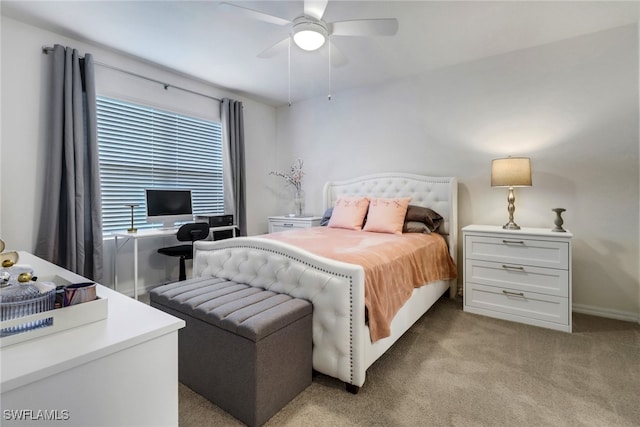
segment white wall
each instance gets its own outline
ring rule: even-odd
[[[3,16],[1,22],[2,51],[1,84],[2,121],[0,155],[0,233],[8,248],[33,252],[35,245],[40,215],[45,163],[44,148],[47,142],[46,117],[50,57],[41,52],[42,47],[60,44],[77,48],[81,54],[88,52],[93,54],[96,61],[219,98],[228,97],[244,101],[247,184],[247,210],[248,232],[254,234],[267,232],[266,217],[276,211],[275,200],[264,200],[264,178],[275,166],[276,110],[272,107],[119,53],[40,29]],[[215,102],[172,89],[166,91],[160,86],[97,66],[96,71],[98,92],[164,108],[177,109],[181,112],[215,118],[219,116],[219,105]],[[144,241],[140,248],[141,285],[151,285],[177,278],[178,261],[155,253],[158,247],[171,244],[173,239]],[[132,267],[131,244],[127,243],[121,249],[119,258],[119,278],[124,292],[132,293]],[[113,239],[105,242],[106,259],[104,284],[109,285],[113,282],[112,267]]]
[[[321,213],[321,190],[323,181],[347,178],[380,171],[403,171],[435,175],[453,175],[459,178],[459,217],[461,227],[472,223],[501,225],[507,221],[507,190],[490,188],[490,160],[509,155],[531,156],[533,171],[533,187],[516,190],[515,221],[522,226],[553,228],[554,207],[565,207],[565,227],[573,232],[573,286],[574,310],[637,321],[639,311],[639,242],[638,29],[634,25],[441,69],[401,81],[335,94],[330,102],[323,97],[278,109],[278,168],[285,169],[297,158],[305,159],[307,206],[312,213]]]
[[[328,179],[343,179],[370,172],[398,170],[437,175],[456,175],[460,182],[460,226],[472,223],[502,224],[507,221],[506,190],[489,188],[489,160],[512,154],[532,157],[534,187],[516,190],[516,220],[522,226],[553,227],[553,207],[566,207],[565,226],[574,233],[574,310],[628,319],[637,319],[640,305],[639,276],[640,211],[638,61],[639,31],[635,25],[450,67],[380,86],[335,94],[331,102],[324,97],[277,109],[265,105],[117,53],[1,17],[1,59],[0,234],[12,249],[33,251],[39,219],[44,163],[47,58],[39,49],[59,43],[93,53],[96,60],[218,97],[229,96],[244,101],[247,151],[248,232],[253,235],[267,231],[266,216],[289,211],[280,179],[268,176],[269,170],[286,169],[297,158],[305,159],[307,211],[320,214],[322,183]],[[155,252],[155,248],[171,242],[147,242],[141,250],[142,283],[149,286],[177,276],[177,268]],[[131,292],[131,245],[123,246],[119,271],[125,292]],[[112,245],[108,240],[105,285],[112,282],[110,269]],[[155,98],[158,106],[174,104],[160,87]],[[139,82],[147,97],[155,89]],[[111,73],[110,83],[118,79]]]

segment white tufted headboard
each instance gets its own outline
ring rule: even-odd
[[[323,210],[333,206],[339,196],[351,197],[356,196],[381,197],[411,197],[410,204],[430,208],[440,214],[445,220],[440,232],[447,240],[450,253],[455,262],[457,258],[456,250],[457,242],[457,181],[455,177],[434,177],[405,173],[379,173],[342,181],[332,181],[325,183],[323,191]]]

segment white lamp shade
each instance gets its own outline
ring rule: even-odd
[[[531,163],[529,158],[521,157],[507,157],[509,158],[496,159],[492,161],[491,178],[491,187],[517,187],[532,186]]]

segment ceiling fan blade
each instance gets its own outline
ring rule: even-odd
[[[340,67],[345,65],[349,62],[347,58],[337,46],[332,42],[330,42],[331,44],[330,50],[331,52],[331,65],[335,67]]]
[[[268,14],[231,3],[223,2],[218,6],[224,9],[235,12],[240,13],[248,17],[269,23],[282,26],[291,24],[292,22],[288,20],[272,15]]]
[[[320,54],[323,58],[323,60],[327,60],[328,56],[330,59],[330,63],[332,67],[337,68],[341,67],[345,65],[349,62],[347,58],[341,50],[333,42],[329,41],[322,48],[320,51]]]
[[[257,55],[258,58],[264,58],[262,59],[270,58],[278,54],[278,53],[286,51],[288,47],[290,38],[286,37],[275,44],[269,47]]]
[[[312,17],[319,20],[322,19],[327,6],[328,0],[304,0],[304,15]]]
[[[330,24],[331,30],[329,34],[339,36],[392,36],[397,33],[399,26],[397,19],[393,18],[384,18],[382,19],[370,19],[343,21],[335,22]]]

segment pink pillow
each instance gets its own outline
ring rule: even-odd
[[[409,203],[411,199],[409,196],[405,198],[372,198],[369,206],[366,223],[363,230],[366,231],[387,233],[398,234],[402,234],[404,222]]]
[[[357,230],[361,230],[369,204],[369,199],[365,197],[339,197],[336,202],[327,227],[336,228],[341,228]]]

